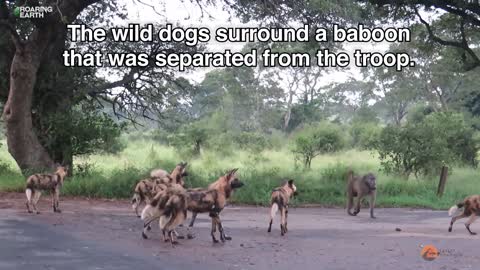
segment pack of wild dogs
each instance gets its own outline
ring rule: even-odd
[[[188,175],[186,162],[180,162],[170,173],[162,169],[153,170],[148,178],[140,180],[135,186],[131,203],[136,216],[143,220],[142,238],[146,239],[152,223],[157,220],[165,242],[169,241],[172,245],[177,244],[177,239],[186,238],[177,232],[177,227],[181,226],[187,218],[187,213],[191,211],[192,217],[188,229],[187,237],[191,239],[195,237],[188,230],[193,226],[198,213],[207,213],[212,221],[210,234],[214,243],[220,242],[216,237],[217,229],[221,242],[233,239],[226,235],[220,218],[220,214],[235,191],[245,185],[237,176],[238,169],[233,169],[228,171],[206,187],[198,188],[185,188],[185,179]],[[52,195],[52,204],[54,212],[60,213],[59,202],[60,191],[68,172],[68,168],[64,166],[58,166],[56,171],[52,174],[35,174],[28,177],[26,183],[26,206],[29,213],[39,213],[36,206],[42,191],[50,191]],[[372,173],[368,173],[362,176],[354,174],[350,169],[347,173],[347,186],[346,190],[347,202],[347,213],[352,216],[356,216],[360,211],[363,197],[369,197],[370,218],[375,218],[374,210],[377,193],[376,176]],[[270,216],[268,228],[268,232],[271,232],[273,220],[277,212],[281,212],[280,231],[282,236],[288,232],[288,207],[290,199],[297,195],[297,188],[293,179],[286,179],[283,184],[272,191],[270,198]],[[470,226],[480,214],[480,195],[472,195],[450,208],[448,212],[452,217],[448,231],[452,231],[453,223],[459,219],[469,218],[465,224],[466,228],[471,235],[477,234],[471,231]],[[456,215],[457,210],[463,208],[462,212]],[[145,204],[140,214],[139,208]]]

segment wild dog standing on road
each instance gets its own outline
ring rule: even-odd
[[[160,169],[151,172],[151,177],[143,180],[139,181],[135,187],[133,197],[131,203],[134,210],[137,216],[140,217],[138,210],[140,206],[143,202],[149,203],[150,200],[154,197],[156,192],[155,188],[158,184],[162,183],[167,184],[179,184],[184,187],[184,178],[188,175],[186,171],[186,166],[189,165],[185,162],[180,162],[174,169],[171,174],[166,174],[158,173],[161,171],[166,172]]]
[[[60,213],[61,211],[59,207],[59,200],[60,190],[62,186],[68,171],[68,167],[58,166],[54,174],[34,174],[27,178],[26,185],[26,194],[27,200],[26,204],[28,213],[32,213],[30,206],[31,204],[34,210],[38,215],[39,213],[36,206],[41,195],[42,190],[50,190],[52,193],[52,203],[54,212]]]
[[[376,197],[376,177],[371,172],[363,176],[354,176],[352,170],[349,170],[347,174],[348,175],[347,194],[347,211],[349,215],[356,216],[360,211],[361,201],[364,196],[370,196],[370,204],[369,202],[370,210],[370,217],[375,219],[374,213],[374,209]],[[357,200],[354,212],[352,214],[351,209],[353,205],[353,198],[357,196]]]
[[[270,222],[269,225],[268,232],[271,232],[272,223],[277,211],[280,210],[281,216],[281,224],[280,222],[281,233],[282,237],[288,230],[287,226],[288,210],[288,205],[289,201],[292,196],[296,195],[297,189],[294,184],[294,180],[287,180],[282,186],[277,188],[272,191],[271,198]]]
[[[179,162],[181,163],[177,164],[173,171],[170,174],[166,171],[162,169],[156,169],[151,171],[150,176],[152,178],[159,178],[161,179],[169,175],[174,179],[178,177],[182,178],[188,175],[186,171],[186,166],[189,164],[186,162]]]
[[[147,230],[150,230],[150,224],[155,220],[162,216],[166,208],[167,203],[169,200],[169,196],[176,193],[181,192],[179,191],[185,192],[184,188],[180,185],[176,184],[163,184],[163,183],[156,186],[157,192],[152,199],[142,211],[141,218],[144,222],[142,236],[144,239],[148,239],[147,234]]]
[[[189,196],[188,205],[187,209],[196,215],[196,213],[208,213],[212,220],[211,236],[214,243],[218,242],[215,235],[218,226],[221,241],[230,240],[233,238],[225,235],[224,230],[219,215],[223,209],[234,190],[244,185],[237,177],[236,174],[237,169],[233,169],[213,183],[206,189],[196,189],[188,191],[187,192]],[[189,225],[193,226],[194,219],[192,216],[192,223]]]
[[[468,221],[465,224],[466,228],[471,235],[476,235],[476,233],[471,231],[470,226],[480,215],[480,195],[472,195],[464,199],[464,201],[453,206],[449,210],[449,216],[453,216],[460,208],[464,208],[462,213],[452,218],[448,231],[451,233],[454,222],[459,219],[469,217]]]
[[[165,192],[166,193],[163,198],[163,201],[166,201],[163,208],[163,212],[160,217],[159,222],[159,226],[161,231],[163,235],[164,241],[168,241],[166,237],[166,232],[171,244],[173,245],[177,243],[175,237],[177,234],[175,230],[177,226],[183,223],[187,216],[188,195],[183,187],[177,185],[177,186],[168,187]]]

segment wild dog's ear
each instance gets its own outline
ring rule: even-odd
[[[235,174],[238,169],[239,168],[234,168],[236,169],[233,169],[229,172],[227,173],[226,178],[227,181],[230,181],[231,179]]]
[[[288,180],[288,184],[291,188],[293,186],[294,182],[294,181],[295,180],[292,179]]]

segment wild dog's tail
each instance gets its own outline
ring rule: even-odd
[[[147,222],[147,220],[153,220],[159,217],[162,213],[158,208],[153,206],[149,204],[147,204],[147,205],[142,211],[141,215],[141,219],[145,222]]]
[[[163,214],[160,218],[159,223],[161,229],[164,229],[172,217],[171,215],[167,215]]]
[[[170,230],[175,229],[179,225],[185,221],[186,215],[186,197],[179,195],[174,195],[170,197],[165,205],[164,211],[160,219],[160,227],[163,231],[163,229]]]
[[[270,216],[271,219],[273,220],[275,216],[279,209],[279,205],[277,203],[273,203],[271,207]]]
[[[32,199],[32,189],[28,188],[26,188],[25,192],[26,194],[27,200],[29,203]]]
[[[137,207],[135,206],[141,202],[141,197],[139,193],[135,192],[133,196],[131,202],[133,210],[134,209]]]
[[[449,216],[453,216],[458,210],[464,207],[464,203],[462,202],[463,203],[458,203],[458,204],[451,207],[448,212]]]

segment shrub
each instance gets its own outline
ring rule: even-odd
[[[294,146],[292,151],[295,155],[295,160],[301,160],[306,169],[310,169],[312,160],[315,157],[323,153],[330,153],[338,151],[344,147],[344,139],[342,136],[341,130],[339,126],[335,124],[326,122],[320,122],[322,123],[307,126],[297,133],[294,138]]]
[[[352,146],[362,150],[369,149],[372,145],[378,138],[379,134],[380,136],[381,129],[378,125],[372,122],[367,122],[363,123],[359,122],[354,122],[350,129],[350,133],[352,140]]]
[[[192,156],[196,156],[200,155],[202,149],[207,141],[208,135],[207,129],[198,123],[193,123],[188,125],[181,128],[179,132],[171,135],[168,138],[170,145],[186,155],[191,154]]]
[[[258,133],[250,132],[240,132],[240,133],[233,135],[233,140],[234,138],[235,143],[240,149],[247,150],[254,153],[259,153],[261,152],[270,146],[269,142],[264,135]]]
[[[435,174],[443,166],[448,166],[459,163],[475,164],[478,147],[474,139],[474,130],[466,125],[461,114],[449,113],[441,112],[428,115],[418,123],[408,123],[403,127],[389,126],[383,129],[377,141],[373,144],[373,148],[379,152],[379,157],[384,171],[388,173],[397,173],[403,175],[407,178],[413,173],[417,176],[418,174],[429,175]]]

